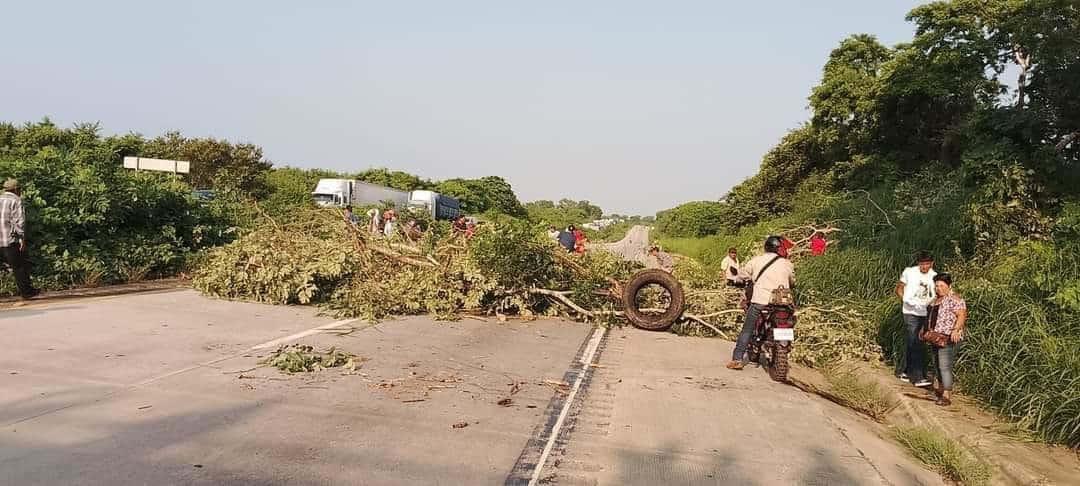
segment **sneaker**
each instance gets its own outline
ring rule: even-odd
[[[726,368],[733,370],[741,370],[744,368],[745,364],[740,361],[735,360],[731,360],[726,366]]]
[[[928,387],[932,386],[932,382],[926,379],[921,379],[914,383],[914,386],[922,388]]]
[[[910,379],[906,373],[901,373],[898,377],[900,381],[907,383],[910,383]]]

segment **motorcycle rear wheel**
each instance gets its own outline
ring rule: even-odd
[[[774,342],[770,344],[771,358],[769,361],[768,371],[771,378],[775,381],[783,383],[788,382],[789,364],[789,356],[790,346]]]

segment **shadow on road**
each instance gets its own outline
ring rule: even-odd
[[[789,471],[777,464],[783,464],[787,458],[774,456],[757,458],[748,457],[748,451],[739,449],[738,444],[730,444],[722,448],[709,451],[682,451],[677,445],[668,443],[650,452],[626,449],[619,451],[616,478],[626,484],[640,485],[663,484],[677,485],[736,484],[749,486],[779,484],[822,485],[845,485],[858,486],[867,483],[865,478],[861,480],[851,474],[850,469],[839,462],[823,448],[818,447],[804,450],[799,456],[811,458],[811,465],[800,470]],[[717,438],[718,444],[726,439]],[[864,461],[861,457],[852,460]]]
[[[7,319],[20,319],[38,315],[42,315],[52,311],[71,310],[82,309],[84,306],[62,306],[60,307],[41,307],[19,308],[0,309],[0,320]]]

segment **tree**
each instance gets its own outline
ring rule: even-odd
[[[434,183],[427,179],[423,179],[418,176],[401,171],[394,171],[384,168],[373,168],[361,172],[351,177],[369,183],[393,188],[404,191],[421,190],[429,190],[434,188]]]
[[[235,190],[258,196],[265,195],[265,189],[262,185],[262,176],[273,164],[263,159],[262,149],[256,145],[245,143],[234,144],[222,139],[204,138],[187,138],[174,131],[148,141],[142,148],[141,155],[149,157],[191,161],[191,171],[186,178],[194,188],[211,188],[224,191]]]
[[[876,105],[879,88],[879,74],[884,63],[892,57],[891,51],[879,43],[875,37],[865,34],[858,34],[844,40],[831,54],[824,68],[821,84],[814,88],[810,97],[810,105],[814,113],[811,121],[819,139],[828,140],[841,153],[829,154],[834,160],[842,160],[867,149],[870,143],[878,121]]]
[[[435,190],[455,197],[462,202],[463,209],[468,213],[476,214],[491,211],[516,217],[525,217],[527,213],[508,182],[498,176],[488,176],[477,179],[464,179],[458,178],[445,180],[436,185]]]
[[[564,198],[557,203],[547,200],[542,200],[530,202],[525,205],[529,219],[535,222],[555,226],[559,228],[564,228],[570,225],[580,225],[603,217],[603,209],[587,201],[576,201]]]
[[[725,203],[713,201],[696,201],[683,204],[668,210],[659,212],[656,217],[657,229],[665,235],[679,237],[701,237],[719,233],[725,229],[725,221],[729,208]]]

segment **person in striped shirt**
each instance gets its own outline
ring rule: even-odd
[[[29,272],[29,264],[27,258],[27,241],[25,231],[25,214],[20,196],[21,192],[18,181],[14,179],[7,179],[3,185],[3,191],[0,195],[0,250],[3,254],[3,258],[12,269],[20,296],[26,301],[41,293],[32,287]]]

